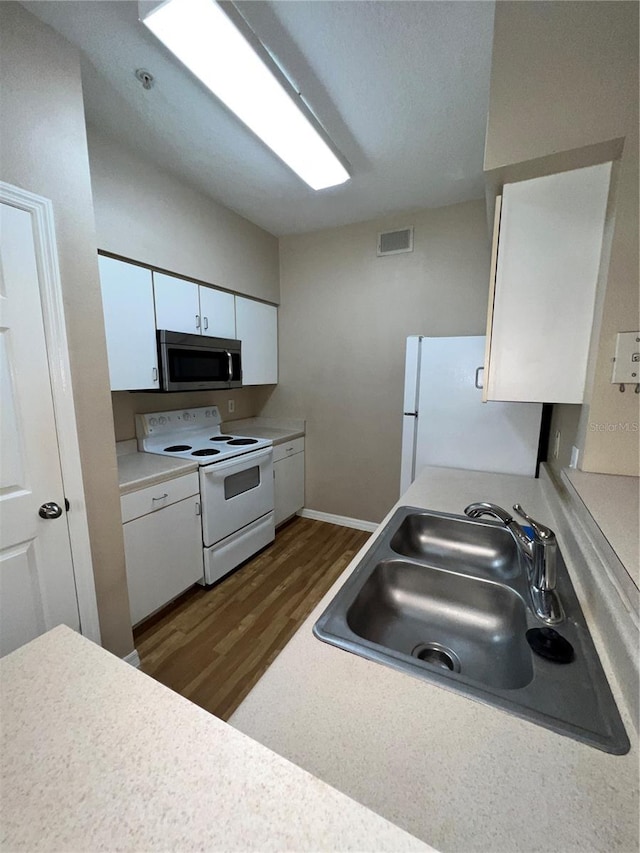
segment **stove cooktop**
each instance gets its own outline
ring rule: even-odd
[[[139,451],[193,460],[202,465],[210,464],[272,446],[272,440],[220,433],[221,418],[217,406],[208,406],[203,408],[136,415],[136,431]]]

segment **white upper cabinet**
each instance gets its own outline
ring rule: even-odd
[[[156,329],[242,340],[243,385],[277,384],[277,307],[195,283],[119,260],[99,256],[99,261],[111,386],[111,390],[159,389]]]
[[[153,277],[155,297],[156,321],[156,328],[193,334],[201,334],[201,318],[199,300],[199,286],[195,283],[161,273],[154,272]]]
[[[111,390],[127,390],[154,389],[159,387],[152,276],[150,270],[108,257],[99,256],[99,264],[108,358]]]
[[[539,402],[582,403],[583,399],[612,164],[608,163],[506,185],[503,190],[501,212],[499,206],[494,237],[494,278],[489,307],[487,356],[485,366],[485,398],[489,400]]]
[[[153,272],[156,309],[156,328],[174,331],[217,337],[236,339],[234,294],[229,293],[196,284],[176,277]]]
[[[237,338],[242,341],[242,355],[243,385],[275,384],[278,380],[277,311],[277,307],[236,295],[236,324]]]
[[[236,339],[235,302],[235,298],[233,294],[200,285],[199,291],[202,334],[215,337]]]

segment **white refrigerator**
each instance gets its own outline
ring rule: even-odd
[[[443,337],[410,336],[407,340],[402,440],[401,495],[426,465],[535,476],[543,406],[538,403],[482,402],[482,385],[485,344],[485,336]]]

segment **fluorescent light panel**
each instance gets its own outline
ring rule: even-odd
[[[226,14],[214,0],[168,0],[144,18],[143,22],[166,47],[297,174],[313,189],[318,190],[343,183],[349,179],[349,174],[323,138]]]

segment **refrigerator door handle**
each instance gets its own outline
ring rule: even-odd
[[[484,385],[479,383],[479,377],[480,371],[484,371],[484,366],[478,366],[480,367],[476,368],[475,375],[475,383],[474,381],[475,386],[478,390],[482,390]]]

